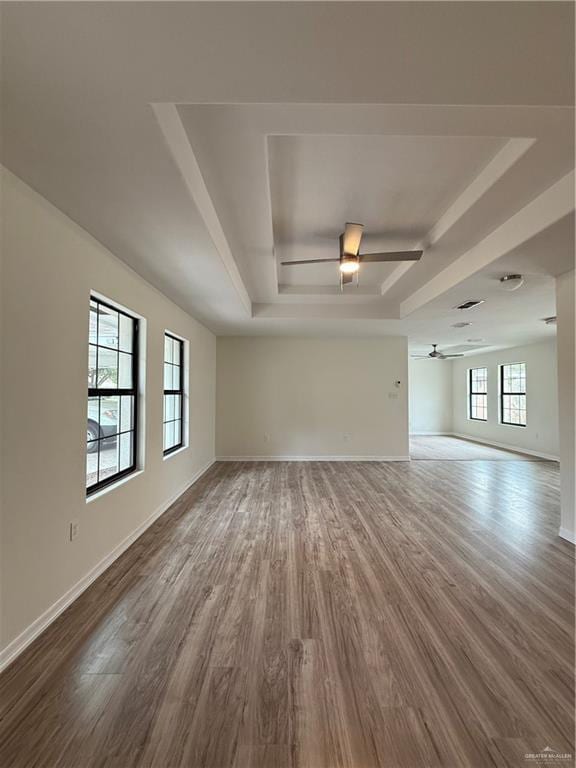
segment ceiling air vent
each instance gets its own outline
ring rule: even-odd
[[[469,310],[481,304],[486,300],[469,300],[455,307],[455,309],[462,310]]]
[[[555,316],[551,316],[542,319],[545,324],[550,325],[555,325],[557,321],[557,317]]]
[[[463,328],[472,325],[472,323],[470,322],[458,322],[454,324],[451,326],[454,328]]]

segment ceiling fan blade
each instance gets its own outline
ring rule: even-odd
[[[411,355],[411,358],[414,359],[428,359],[429,357],[429,355]]]
[[[449,358],[453,358],[462,357],[465,355],[463,354],[443,354],[442,356],[444,359]]]
[[[351,283],[353,280],[354,275],[351,273],[341,273],[341,277],[343,285]]]
[[[424,251],[418,250],[412,251],[401,251],[361,254],[358,256],[361,263],[368,262],[388,262],[411,261],[418,261],[421,257]]]
[[[338,262],[341,260],[338,258],[321,258],[319,259],[296,260],[292,261],[282,261],[280,265],[298,265],[319,263],[330,262]]]
[[[343,247],[342,249],[344,254],[355,256],[358,255],[364,225],[355,223],[346,223],[342,243]]]

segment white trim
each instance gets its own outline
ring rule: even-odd
[[[572,170],[514,214],[484,238],[449,264],[400,303],[400,318],[401,320],[478,272],[515,248],[521,245],[574,210],[574,195],[575,171]]]
[[[510,138],[498,152],[478,174],[432,227],[425,237],[414,247],[418,249],[430,248],[454,226],[480,199],[526,152],[537,141],[532,138]],[[380,293],[384,296],[416,262],[406,262],[397,266],[382,283],[380,287]]]
[[[195,155],[191,146],[176,105],[172,103],[152,103],[151,105],[166,143],[190,194],[203,220],[218,254],[230,278],[234,288],[248,316],[252,316],[252,302],[237,265]]]
[[[162,460],[165,461],[173,457],[178,455],[183,452],[187,450],[189,450],[190,445],[184,445],[179,448],[166,454],[163,453],[163,455]]]
[[[70,605],[101,575],[191,486],[214,464],[216,460],[212,459],[166,501],[161,504],[156,510],[75,584],[0,652],[0,672],[12,662]]]
[[[225,456],[217,457],[217,461],[224,462],[240,461],[273,462],[310,462],[314,461],[323,462],[332,462],[336,461],[343,462],[387,462],[410,461],[410,456],[361,456],[353,455],[345,456],[339,455],[335,456],[321,455],[273,455],[265,456],[262,455],[258,456]]]
[[[136,470],[114,482],[109,485],[105,486],[98,491],[86,496],[86,504],[93,502],[110,492],[114,490],[140,475],[144,474],[144,469],[136,469]]]
[[[414,432],[410,432],[409,435],[410,437],[425,436],[453,436],[454,433],[447,431],[418,431]]]
[[[475,436],[458,433],[450,433],[455,437],[478,443],[487,445],[518,453],[525,454],[548,460],[559,462],[559,457],[555,455],[549,454],[528,449],[515,445],[489,440]]]
[[[576,534],[575,532],[563,527],[560,527],[558,535],[562,538],[568,541],[573,544],[576,544]]]

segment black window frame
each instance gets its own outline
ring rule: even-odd
[[[527,367],[525,362],[515,362],[511,363],[500,364],[499,369],[499,391],[500,423],[501,425],[525,428],[527,425],[527,394],[526,390],[527,372]],[[523,396],[525,405],[524,408],[525,420],[523,423],[504,421],[504,397]],[[523,391],[515,392],[508,392],[504,390],[504,381],[505,383],[504,369],[516,365],[524,365],[524,379],[525,385]]]
[[[164,335],[164,342],[167,337],[178,343],[180,351],[179,360],[179,388],[175,389],[164,389],[164,365],[175,365],[165,359],[165,342],[163,348],[163,366],[162,370],[163,378],[163,411],[162,428],[163,450],[163,456],[167,456],[185,447],[185,434],[184,436],[185,422],[184,418],[185,410],[184,402],[185,398],[184,383],[185,361],[185,347],[184,340],[165,330]],[[180,421],[180,442],[169,448],[164,448],[164,428],[165,424]],[[165,397],[172,395],[180,395],[180,410],[179,417],[168,421],[164,421],[165,407]]]
[[[479,366],[477,367],[468,369],[468,416],[469,420],[474,420],[482,422],[488,422],[488,370],[487,366]],[[473,396],[477,396],[482,394],[486,399],[486,418],[480,418],[472,415],[473,411]],[[486,370],[486,388],[484,392],[477,391],[473,389],[473,372],[479,370]]]
[[[132,342],[132,387],[88,387],[88,399],[96,397],[133,396],[132,427],[132,461],[130,466],[91,485],[86,487],[86,493],[87,497],[113,484],[135,472],[138,467],[138,429],[139,425],[138,412],[139,390],[139,319],[116,305],[91,293],[90,300],[90,308],[93,303],[104,306],[130,319],[133,323]],[[120,353],[121,349],[98,344],[99,318],[98,313],[96,344],[96,349],[102,348],[111,350]],[[100,466],[100,451],[98,451],[98,477]],[[97,351],[96,365],[98,371],[98,353]]]

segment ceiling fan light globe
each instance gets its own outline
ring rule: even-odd
[[[340,263],[339,267],[341,272],[345,274],[353,274],[357,272],[359,268],[359,263],[357,259],[343,259]]]

